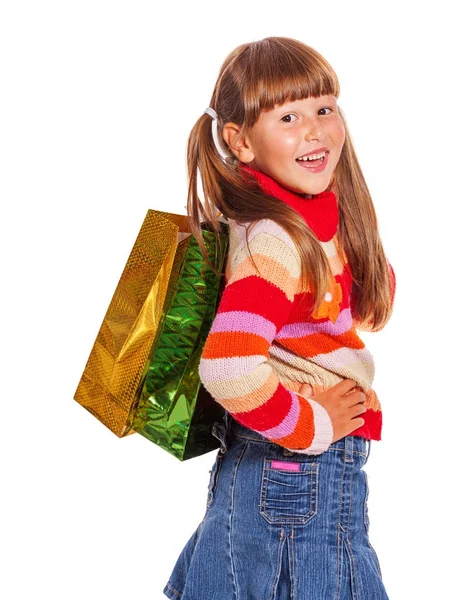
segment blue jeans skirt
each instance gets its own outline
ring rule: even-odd
[[[210,476],[205,516],[180,553],[163,592],[167,598],[183,600],[388,600],[377,555],[369,540],[368,495],[367,475],[363,468],[369,456],[371,442],[360,436],[347,436],[335,442],[321,455],[293,453],[240,424],[226,412],[223,420],[214,425],[213,433],[221,442]]]

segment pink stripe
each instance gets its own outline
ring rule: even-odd
[[[301,322],[284,325],[277,336],[277,339],[288,338],[299,338],[316,333],[320,333],[332,335],[340,335],[345,333],[351,329],[352,325],[352,317],[350,309],[343,309],[339,315],[335,323],[329,320],[325,322],[318,323],[314,322]]]
[[[259,431],[263,436],[272,439],[277,439],[289,435],[294,432],[299,418],[300,410],[300,406],[296,394],[288,390],[292,397],[292,402],[290,411],[279,425],[264,431]]]
[[[275,469],[291,471],[300,471],[301,464],[296,462],[288,462],[272,460],[270,468]]]
[[[257,314],[245,311],[229,311],[227,312],[217,312],[209,333],[237,331],[248,333],[254,333],[264,338],[271,344],[276,334],[276,326],[270,321]]]

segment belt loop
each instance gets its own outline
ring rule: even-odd
[[[353,436],[349,435],[344,438],[345,444],[345,451],[344,462],[353,462],[354,458],[353,457]]]
[[[224,415],[224,420],[225,426],[227,433],[230,428],[231,423],[231,419],[228,411],[225,410]]]
[[[227,441],[228,433],[230,428],[231,420],[229,417],[229,414],[226,410],[221,421],[215,422],[212,427],[212,433],[220,442],[220,449],[221,453],[225,453],[227,450]]]

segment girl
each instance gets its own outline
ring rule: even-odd
[[[382,417],[380,401],[372,388],[374,362],[356,330],[378,331],[388,322],[393,306],[396,279],[382,247],[374,207],[337,100],[340,92],[338,78],[327,61],[311,47],[290,38],[271,37],[237,47],[224,61],[209,106],[191,130],[188,146],[189,195],[187,208],[195,237],[201,242],[202,213],[218,232],[218,210],[229,223],[229,240],[224,290],[202,354],[199,370],[202,383],[225,410],[223,423],[215,423],[214,434],[221,442],[211,473],[204,518],[181,552],[163,592],[169,598],[184,600],[387,600],[378,558],[369,540],[368,483],[363,466],[367,461],[372,440],[381,440]],[[204,190],[203,206],[197,188],[198,173]]]

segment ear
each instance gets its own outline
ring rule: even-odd
[[[231,122],[227,122],[222,129],[222,134],[223,138],[233,153],[241,162],[246,163],[253,161],[254,157],[250,141],[247,137],[243,135],[240,126]]]

